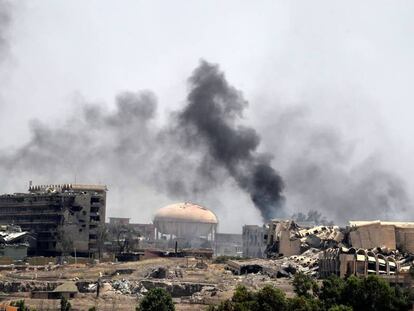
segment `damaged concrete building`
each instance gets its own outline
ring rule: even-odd
[[[266,226],[250,225],[244,225],[242,231],[242,237],[243,257],[248,258],[265,258],[265,252],[266,248],[265,237],[267,231]]]
[[[363,248],[368,249],[378,247],[386,248],[389,250],[393,250],[398,249],[403,252],[414,253],[414,222],[386,222],[378,220],[373,221],[350,221],[350,241],[352,246],[356,248]]]
[[[220,233],[216,233],[215,237],[214,250],[214,254],[217,256],[242,256],[242,234]]]
[[[370,274],[381,275],[395,275],[399,269],[399,264],[394,256],[387,256],[372,250],[349,248],[341,247],[343,248],[331,248],[326,250],[320,254],[319,265],[319,274],[322,278],[334,274],[341,277],[347,277],[352,275],[359,276],[366,276]]]
[[[299,255],[310,248],[323,249],[336,246],[341,242],[342,242],[345,236],[341,229],[337,226],[324,226],[302,227],[300,226],[292,220],[273,220],[269,223],[266,237],[265,235],[266,245],[266,254],[268,258],[274,258],[288,256]]]
[[[78,256],[92,256],[98,252],[99,232],[104,225],[106,205],[106,186],[102,185],[61,184],[59,185],[52,185],[30,186],[29,193],[4,194],[0,196],[0,224],[12,224],[20,226],[22,230],[30,232],[36,239],[36,246],[28,248],[30,255],[54,256],[76,252]]]
[[[9,258],[11,260],[23,260],[27,255],[28,250],[29,246],[35,242],[34,238],[30,233],[26,231],[22,231],[20,227],[16,226],[6,225],[0,225],[0,257],[3,259]]]
[[[394,282],[393,276],[406,273],[413,263],[414,259],[414,223],[404,222],[360,221],[351,221],[349,226],[342,228],[335,226],[317,226],[305,228],[299,226],[291,220],[274,220],[269,223],[267,238],[267,246],[266,253],[269,258],[288,258],[290,262],[306,272],[313,273],[316,269],[308,269],[309,265],[306,261],[306,257],[309,257],[309,262],[315,262],[320,277],[326,277],[333,274],[342,277],[346,277],[351,275],[362,276],[373,274],[388,278],[390,282]],[[313,258],[317,253],[318,257],[317,263]],[[404,278],[400,278],[398,282],[404,282]]]
[[[299,228],[294,221],[290,220],[272,220],[269,224],[267,233],[265,237],[266,245],[266,253],[267,257],[271,257],[288,256],[296,255],[301,253],[301,242],[296,234]]]

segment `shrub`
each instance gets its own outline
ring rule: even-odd
[[[255,294],[255,302],[252,310],[262,311],[282,311],[287,310],[287,304],[285,294],[279,289],[269,285],[267,285],[264,287]]]
[[[25,301],[23,300],[20,300],[12,302],[11,301],[10,305],[18,308],[19,311],[30,311],[30,308],[25,305]]]
[[[62,297],[60,301],[60,306],[61,304],[60,310],[63,311],[70,311],[71,309],[71,305],[68,300],[64,297]]]
[[[403,311],[407,311],[411,308],[414,296],[412,290],[398,287],[393,288],[384,280],[376,276],[369,276],[366,278],[349,277],[346,281],[335,276],[330,277],[324,280],[320,289],[316,284],[316,282],[303,274],[298,274],[293,281],[294,289],[297,295],[295,298],[286,298],[284,293],[281,290],[269,285],[256,292],[249,291],[246,287],[242,286],[237,287],[231,300],[227,300],[216,306],[212,306],[207,310],[212,311],[308,311]],[[309,293],[312,288],[314,296]]]
[[[288,299],[287,301],[288,305],[287,309],[290,311],[317,311],[322,310],[321,303],[316,299],[312,297],[296,296],[296,297]]]
[[[256,292],[249,291],[246,287],[242,286],[238,286],[235,291],[231,300],[227,300],[222,302],[217,306],[211,306],[206,310],[211,311],[287,311],[287,301],[284,294],[281,290],[269,285],[267,285]]]
[[[353,308],[348,306],[342,305],[335,305],[328,309],[328,311],[353,311]]]
[[[148,291],[147,295],[143,298],[139,305],[136,309],[138,311],[171,311],[175,310],[174,304],[173,304],[171,296],[165,289],[159,288],[155,288]]]
[[[293,282],[294,292],[299,296],[310,297],[310,295],[309,291],[315,287],[315,281],[308,276],[302,273],[296,273]]]
[[[344,280],[334,275],[332,275],[323,281],[318,296],[321,301],[323,301],[325,308],[328,309],[333,306],[342,303],[342,297],[344,290],[346,284]]]

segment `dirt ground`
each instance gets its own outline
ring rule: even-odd
[[[159,267],[167,268],[168,273],[166,279],[157,279],[157,281],[172,284],[176,283],[181,284],[186,282],[199,283],[214,289],[213,291],[196,293],[189,297],[173,297],[177,310],[205,310],[209,304],[216,304],[223,300],[231,297],[235,287],[241,283],[251,289],[257,289],[267,284],[272,284],[282,289],[288,296],[292,296],[292,289],[289,279],[271,279],[267,276],[258,274],[251,274],[240,276],[236,276],[224,269],[225,265],[221,264],[216,264],[206,261],[208,267],[201,269],[196,267],[197,260],[193,258],[155,258],[136,262],[122,263],[102,263],[94,265],[70,265],[49,267],[48,271],[30,268],[22,271],[0,271],[0,278],[2,282],[41,282],[45,283],[52,282],[61,282],[76,281],[95,282],[100,278],[102,282],[126,284],[135,284],[145,280],[152,280],[148,275]],[[73,310],[87,310],[94,306],[99,310],[133,310],[143,296],[139,293],[127,293],[121,289],[117,290],[108,285],[109,291],[104,286],[101,290],[99,298],[96,297],[96,292],[80,293],[74,298],[70,299]],[[59,300],[36,299],[30,299],[30,292],[3,293],[3,301],[25,299],[27,305],[38,310],[60,310]]]

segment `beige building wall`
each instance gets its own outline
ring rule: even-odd
[[[370,249],[376,247],[386,247],[390,249],[396,249],[396,238],[395,227],[391,225],[382,225],[379,221],[374,223],[365,225],[357,227],[355,231],[351,231],[350,235],[351,241],[352,246],[356,248],[361,248]]]

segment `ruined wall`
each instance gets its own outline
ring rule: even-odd
[[[288,256],[297,255],[301,253],[301,240],[299,239],[294,239],[292,240],[290,235],[291,235],[290,231],[282,231],[281,233],[280,231],[279,242],[279,254],[284,256]]]
[[[265,240],[265,235],[266,231],[264,227],[259,226],[255,225],[244,225],[243,228],[242,238],[243,244],[243,257],[254,258],[264,258],[265,256],[266,245]]]
[[[395,227],[392,225],[385,225],[378,222],[373,222],[373,223],[357,227],[355,230],[350,232],[351,245],[355,248],[360,248],[369,249],[377,247],[386,247],[390,249],[395,249],[397,248]]]
[[[414,253],[414,228],[396,228],[396,241],[398,249],[403,250],[401,251],[407,252]]]

